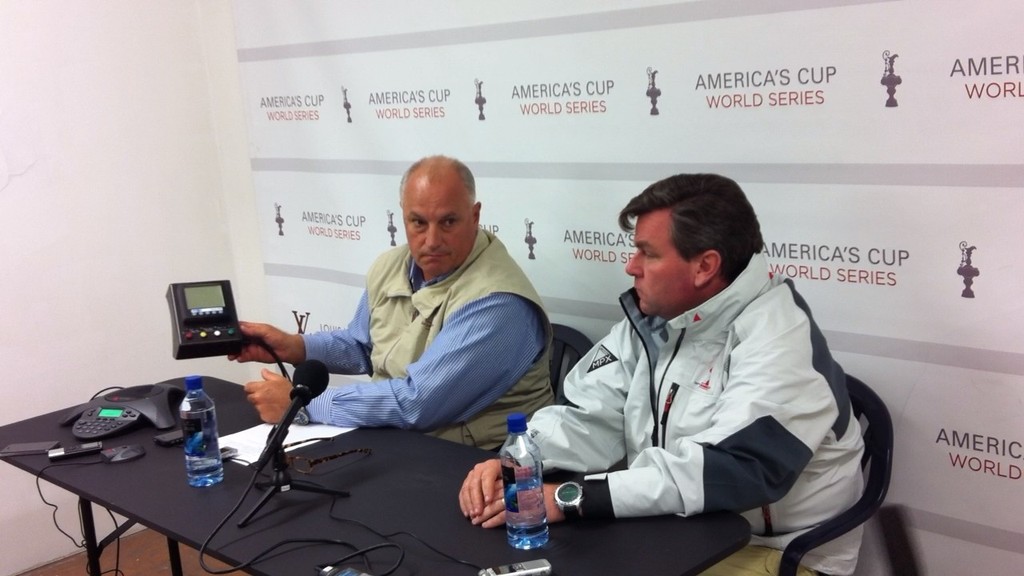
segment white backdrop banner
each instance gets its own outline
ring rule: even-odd
[[[399,176],[413,160],[438,153],[462,158],[477,175],[482,225],[500,236],[537,286],[553,319],[579,327],[595,339],[620,315],[616,296],[632,284],[623,271],[633,240],[616,226],[617,211],[650,182],[678,172],[718,172],[740,181],[760,216],[773,272],[794,278],[844,366],[880,392],[892,411],[897,432],[895,470],[889,500],[912,509],[915,529],[977,547],[971,566],[1024,558],[1024,433],[1019,410],[1024,401],[1024,270],[1022,264],[1024,197],[1024,47],[1019,34],[1024,8],[1021,2],[801,0],[750,2],[525,1],[512,4],[458,0],[281,4],[267,0],[236,3],[237,36],[272,318],[281,328],[312,331],[346,326],[363,288],[365,270],[380,252],[405,241],[398,204]]]

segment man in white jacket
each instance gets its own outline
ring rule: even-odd
[[[672,514],[690,515],[719,510],[740,512],[752,525],[752,543],[705,573],[736,575],[775,574],[783,547],[802,532],[850,507],[864,488],[859,463],[864,449],[859,426],[852,413],[843,370],[834,360],[805,303],[789,280],[770,277],[757,217],[737,183],[714,174],[680,174],[655,183],[629,202],[618,218],[623,229],[635,232],[636,251],[626,268],[635,286],[619,298],[626,316],[576,366],[563,383],[566,404],[536,411],[529,425],[543,454],[545,469],[581,473],[576,482],[544,485],[549,522]],[[495,459],[478,464],[467,476],[459,495],[461,512],[475,524],[493,528],[504,524],[500,465]],[[805,555],[800,573],[853,574],[862,532],[856,530]]]

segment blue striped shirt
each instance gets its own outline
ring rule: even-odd
[[[496,292],[466,304],[449,316],[435,338],[416,361],[408,365],[407,377],[330,387],[307,406],[312,421],[348,427],[393,427],[429,431],[445,425],[465,421],[498,399],[522,378],[543,352],[545,340],[543,323],[536,305],[521,297],[510,293]],[[365,291],[358,304],[354,318],[346,329],[303,335],[308,359],[322,360],[333,374],[369,374],[372,370],[370,355],[373,346],[369,335],[370,312]],[[415,289],[425,285],[415,265],[409,276]]]

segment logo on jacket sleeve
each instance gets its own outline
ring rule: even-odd
[[[618,361],[618,358],[614,355],[605,347],[601,345],[595,357],[587,371],[588,373],[609,364]]]

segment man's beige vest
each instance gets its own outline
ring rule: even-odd
[[[549,364],[552,330],[535,289],[498,239],[487,231],[479,230],[472,252],[458,269],[442,281],[412,293],[408,277],[411,255],[408,246],[399,247],[384,254],[373,263],[367,278],[372,354],[373,379],[402,378],[407,376],[407,366],[418,359],[443,327],[447,317],[469,302],[496,292],[505,292],[520,296],[534,303],[542,313],[546,341],[544,353],[517,383],[495,402],[466,421],[445,426],[428,433],[442,438],[487,449],[499,448],[507,434],[506,418],[510,412],[520,411],[530,415],[536,410],[553,402],[549,372]],[[493,354],[501,354],[503,350],[495,349]]]

